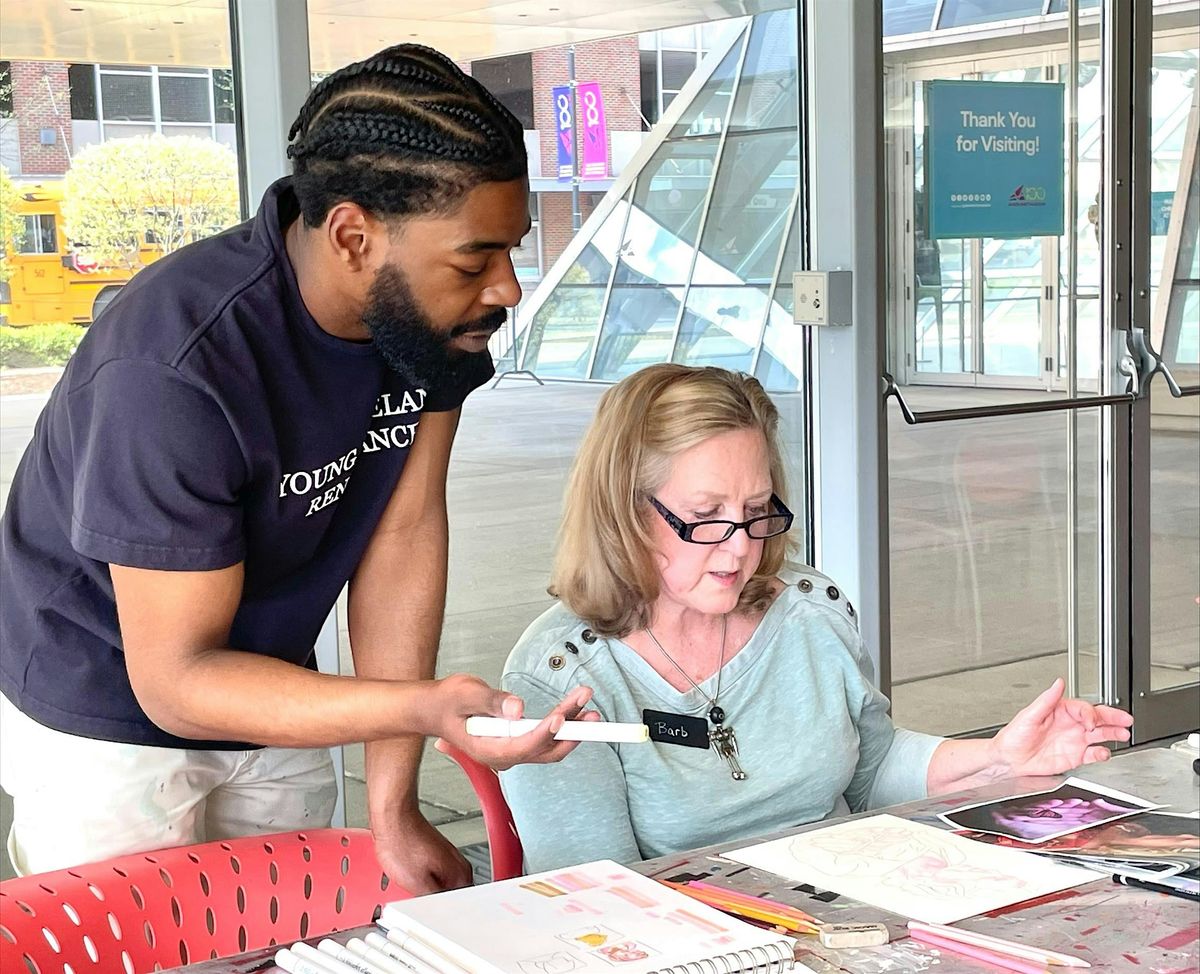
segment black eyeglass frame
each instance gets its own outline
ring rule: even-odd
[[[790,530],[794,521],[794,515],[783,503],[777,495],[772,494],[768,502],[775,508],[775,512],[757,516],[742,522],[715,519],[695,522],[685,522],[659,502],[654,496],[648,496],[649,501],[682,541],[695,544],[709,545],[725,543],[740,529],[745,530],[752,540],[766,540],[766,538],[758,538],[750,534],[749,526],[760,521],[782,516],[786,518],[786,525],[783,529],[765,537],[776,537]],[[695,541],[692,536],[695,529],[708,524],[722,524],[728,526],[729,530],[722,539],[711,541]]]

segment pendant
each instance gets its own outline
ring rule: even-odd
[[[721,725],[725,718],[725,714],[722,708],[715,704],[714,703],[708,714],[709,720],[715,725]]]
[[[740,781],[747,779],[747,774],[741,767],[737,759],[738,749],[734,729],[730,726],[723,726],[719,724],[709,732],[710,742],[716,751],[719,757],[726,761],[730,767],[732,779]]]

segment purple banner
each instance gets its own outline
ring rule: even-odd
[[[561,181],[570,181],[573,175],[572,114],[571,91],[569,85],[552,88],[555,124],[558,169],[557,178]]]
[[[579,116],[583,127],[582,168],[581,175],[583,179],[602,179],[608,177],[607,162],[607,134],[602,97],[599,82],[577,84],[577,93],[579,108]]]

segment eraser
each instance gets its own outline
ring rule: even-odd
[[[818,933],[820,943],[824,946],[832,948],[843,948],[877,946],[887,944],[890,939],[889,931],[883,923],[832,923],[820,925]]]

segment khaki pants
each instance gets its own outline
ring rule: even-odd
[[[133,853],[245,835],[329,827],[336,799],[336,786],[329,751],[274,748],[241,751],[187,750],[99,741],[51,730],[26,716],[0,695],[0,785],[14,801],[14,822],[7,841],[8,854],[18,875],[44,872]]]

